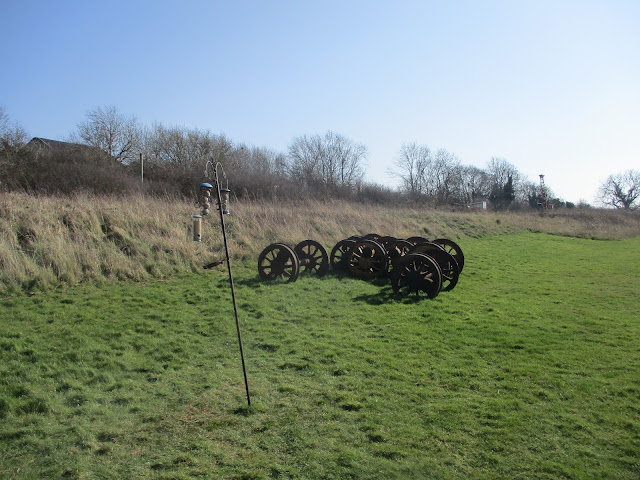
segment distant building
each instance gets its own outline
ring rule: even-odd
[[[487,202],[485,201],[476,201],[478,202],[474,202],[469,205],[471,209],[472,208],[486,210],[487,208]]]
[[[65,142],[37,137],[33,137],[23,148],[28,152],[32,154],[38,159],[44,158],[53,159],[60,161],[107,161],[112,159],[103,151],[96,147],[75,143]]]

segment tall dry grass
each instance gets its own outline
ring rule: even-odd
[[[128,279],[137,281],[152,277],[163,277],[189,271],[200,272],[204,264],[223,257],[223,245],[217,212],[205,218],[202,243],[191,241],[192,215],[199,213],[197,206],[171,199],[160,199],[141,196],[109,197],[78,195],[72,197],[38,196],[4,192],[0,196],[0,294],[49,289],[62,285]],[[523,231],[531,231],[588,238],[611,239],[640,235],[640,215],[626,212],[594,210],[567,210],[540,216],[534,213],[498,213],[471,211],[438,211],[406,207],[370,206],[341,201],[329,202],[279,203],[246,201],[232,204],[233,215],[225,218],[232,255],[237,259],[253,260],[266,245],[275,242],[294,244],[308,238],[320,241],[329,249],[339,240],[355,234],[375,233],[400,237],[418,236],[457,239]]]

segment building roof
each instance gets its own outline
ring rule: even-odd
[[[34,137],[29,141],[25,147],[33,152],[37,155],[57,156],[72,157],[78,158],[79,157],[85,158],[89,157],[98,158],[104,158],[109,156],[100,149],[96,147],[82,144],[48,139],[39,137]]]

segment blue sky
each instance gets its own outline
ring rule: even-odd
[[[542,172],[548,187],[564,200],[593,202],[598,186],[609,174],[640,167],[640,2],[635,0],[427,1],[293,1],[275,0],[253,1],[63,1],[0,0],[0,105],[32,135],[64,140],[91,108],[111,105],[147,124],[184,125],[226,134],[233,141],[284,151],[295,136],[335,131],[368,146],[366,178],[379,184],[396,185],[388,172],[402,143],[412,142],[455,153],[463,164],[484,167],[492,156],[505,158],[534,183]]]

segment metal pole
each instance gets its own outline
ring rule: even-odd
[[[220,213],[220,219],[222,231],[229,278],[234,311],[236,327],[242,364],[248,406],[251,407],[251,402],[247,375],[242,341],[238,315],[237,305],[229,252],[226,233],[224,217],[221,200],[220,188],[216,164],[214,169],[215,185],[216,183],[217,201],[218,209]]]

